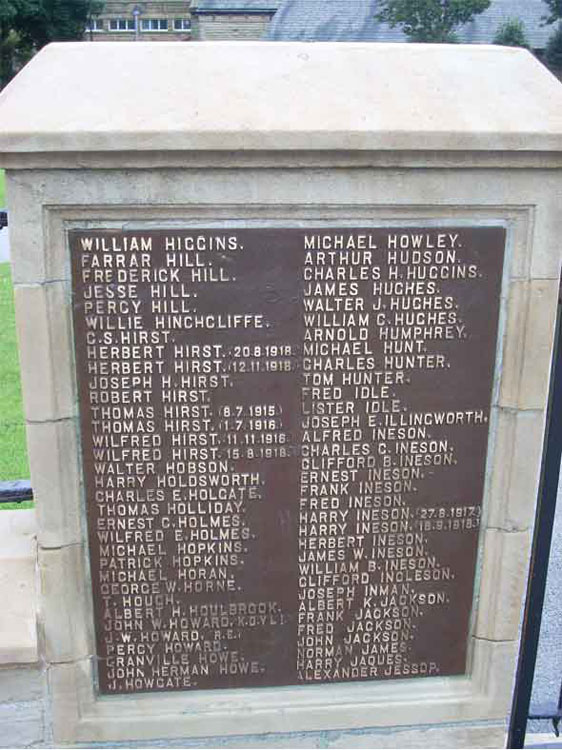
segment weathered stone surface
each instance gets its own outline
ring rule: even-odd
[[[68,290],[62,281],[48,284],[15,286],[15,299],[17,327],[25,414],[29,421],[43,421],[67,418],[75,415],[76,407],[73,396],[70,344],[70,317],[68,307]]]
[[[37,191],[41,191],[41,183],[33,183],[25,180],[20,181],[18,176],[14,175],[12,179],[18,185],[17,189],[7,190],[7,199],[10,219],[8,228],[10,239],[10,253],[12,276],[13,283],[35,283],[46,279],[46,260],[43,254],[43,234],[41,206]],[[7,183],[11,182],[8,177]]]
[[[54,422],[30,422],[27,427],[28,452],[30,461],[32,484],[38,522],[37,534],[39,543],[44,549],[79,543],[81,539],[81,510],[75,500],[80,494],[80,488],[77,440],[77,425],[75,420],[67,419]]]
[[[188,45],[114,43],[49,45],[2,94],[2,130],[0,152],[159,150],[282,150],[286,149],[493,150],[526,149],[540,152],[561,149],[562,97],[557,80],[524,50],[487,46],[380,44],[233,43]],[[90,92],[103,80],[104,108]],[[345,91],[345,106],[334,106],[334,91]],[[148,111],[144,103],[148,90],[151,104]],[[523,125],[520,112],[527,112]],[[113,117],[104,116],[108,107]]]
[[[187,738],[179,740],[124,743],[112,743],[113,748],[276,748],[427,748],[502,748],[505,743],[505,729],[502,723],[492,722],[478,725],[459,724],[455,726],[433,727],[420,727],[415,730],[404,730],[400,726],[381,731],[364,730],[350,731],[314,732],[303,734],[292,733],[256,735],[249,735],[227,738],[218,736],[197,739]],[[104,748],[105,744],[91,744],[87,747]]]
[[[38,606],[36,580],[36,533],[35,514],[33,510],[2,510],[0,514],[0,596],[2,603],[2,614],[0,618],[0,664],[16,664],[36,662],[38,657],[37,646],[37,628],[36,615]]]
[[[506,313],[506,335],[507,343],[504,351],[500,399],[499,405],[526,410],[543,408],[548,388],[553,340],[554,323],[559,284],[557,279],[536,279],[528,281],[514,281],[511,288]]]
[[[488,527],[512,531],[524,531],[532,527],[534,520],[537,495],[540,463],[543,445],[544,413],[540,411],[517,411],[509,409],[500,409],[496,415],[493,438],[491,448],[495,454],[489,484],[489,496],[487,506],[487,523]],[[531,464],[535,469],[530,470]]]
[[[8,705],[0,703],[0,742],[2,747],[13,748],[24,748],[41,746],[45,740],[45,717],[43,704],[37,702],[29,702],[25,703]]]
[[[531,280],[529,291],[529,310],[524,348],[525,352],[522,369],[518,407],[522,409],[541,409],[545,407],[545,396],[548,392],[556,310],[559,287],[559,279],[545,280]]]
[[[42,605],[40,613],[40,626],[42,638],[42,652],[47,662],[66,662],[83,658],[92,651],[93,646],[90,634],[91,627],[89,618],[77,617],[76,613],[85,609],[87,605],[89,593],[87,588],[88,584],[85,568],[85,557],[83,545],[74,544],[56,549],[40,549],[38,559],[42,598]]]
[[[43,700],[44,688],[44,676],[41,667],[37,665],[35,666],[10,666],[0,667],[0,704],[8,703],[10,704],[40,700]]]
[[[526,551],[530,549],[531,539],[531,531],[511,532],[489,529],[485,532],[482,565],[482,574],[480,586],[479,616],[475,632],[476,637],[494,641],[514,641],[517,636],[521,611],[521,602],[526,585],[527,559]]]

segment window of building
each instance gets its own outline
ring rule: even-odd
[[[99,32],[104,31],[104,25],[103,20],[100,19],[92,18],[86,27],[86,32],[90,33],[91,32]]]
[[[151,18],[149,19],[142,19],[141,23],[141,27],[143,31],[168,31],[168,20],[164,18]]]
[[[134,19],[119,18],[109,19],[109,30],[112,31],[122,32],[135,30],[135,24]]]
[[[190,19],[186,18],[174,18],[174,31],[187,31],[191,30],[191,23]]]

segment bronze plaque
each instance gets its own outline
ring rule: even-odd
[[[505,235],[504,228],[246,228],[139,231],[71,231],[74,325],[100,693],[285,685],[459,674],[465,671],[487,447]]]

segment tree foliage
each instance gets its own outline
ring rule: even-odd
[[[548,41],[545,50],[545,61],[547,65],[556,71],[562,71],[562,21],[560,21],[557,26],[553,34]]]
[[[493,43],[497,45],[528,48],[530,47],[522,20],[518,18],[509,18],[497,28]]]
[[[101,11],[103,4],[100,0],[0,0],[0,86],[5,84],[19,67],[37,51],[46,44],[52,41],[80,40],[83,36],[85,27],[90,19]]]
[[[549,10],[549,15],[543,19],[548,24],[554,23],[562,18],[562,0],[544,0]]]
[[[376,15],[377,20],[388,23],[392,27],[401,26],[406,36],[413,42],[456,42],[454,32],[455,28],[470,21],[476,15],[480,14],[490,6],[490,0],[379,0],[379,11]]]

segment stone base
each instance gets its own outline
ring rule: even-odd
[[[15,666],[0,668],[0,747],[18,748],[37,747],[49,747],[50,728],[46,713],[45,686],[44,676],[38,667],[27,667]]]
[[[295,733],[248,735],[229,737],[213,737],[201,739],[193,739],[141,742],[121,744],[111,743],[112,748],[146,748],[150,747],[181,748],[399,748],[407,749],[412,748],[501,748],[505,746],[505,728],[502,724],[490,723],[479,725],[444,725],[437,727],[404,729],[399,727],[376,731],[368,728],[359,730],[339,732],[335,731],[307,733]],[[110,743],[94,743],[75,747],[107,748]]]
[[[36,523],[34,510],[1,510],[0,515],[0,596],[2,603],[2,615],[0,619],[0,665],[11,664],[33,663],[37,661],[37,635],[36,616],[37,598],[36,575],[37,564],[36,547]]]

